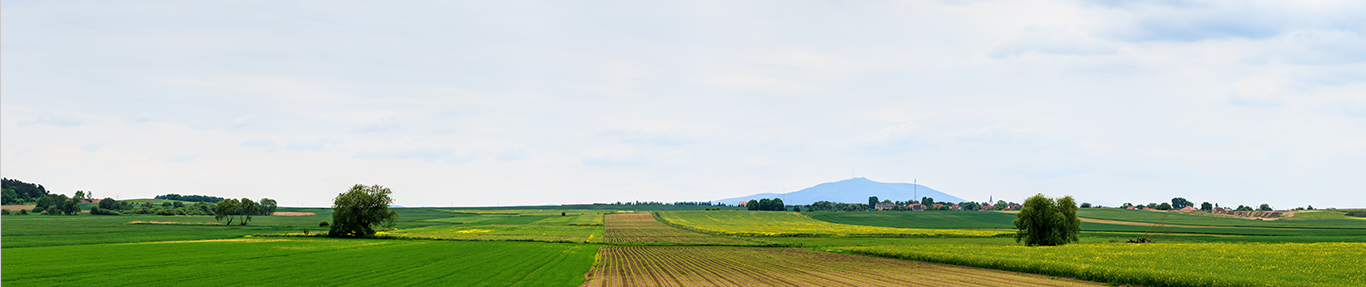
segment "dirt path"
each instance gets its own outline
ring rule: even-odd
[[[1100,283],[1061,278],[941,264],[821,252],[797,248],[737,247],[728,246],[609,246],[599,249],[600,262],[586,276],[590,278],[582,286],[879,286],[1094,286]]]

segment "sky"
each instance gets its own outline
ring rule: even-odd
[[[764,192],[789,192],[826,182],[862,177],[881,182],[915,182],[968,200],[1021,199],[1039,193],[1113,204],[1167,202],[1174,197],[1229,206],[1269,203],[1274,207],[1366,207],[1366,16],[1366,2],[1358,1],[1019,1],[6,1],[0,4],[0,174],[68,195],[83,189],[98,197],[143,198],[170,193],[277,199],[282,206],[325,206],[354,184],[385,185],[402,206],[492,206],[633,201],[707,201]]]

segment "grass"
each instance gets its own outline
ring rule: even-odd
[[[1366,258],[1366,243],[1344,243],[1208,244],[1119,244],[1075,244],[1051,247],[1000,246],[972,244],[921,246],[898,245],[881,246],[831,247],[829,251],[853,253],[1060,276],[1112,283],[1154,286],[1366,286],[1366,265],[1360,264],[1361,258]]]
[[[318,214],[307,216],[255,216],[248,225],[197,225],[216,222],[212,216],[168,216],[146,215],[96,216],[87,214],[77,215],[9,215],[0,217],[0,234],[4,239],[0,246],[5,248],[88,244],[235,238],[250,234],[300,232],[304,230],[311,232],[327,232],[327,227],[318,227],[318,221],[331,221],[331,210],[316,208],[282,208],[276,211],[313,212]],[[445,224],[422,221],[440,216],[449,217],[452,213],[419,209],[395,209],[400,215],[396,228],[414,228]],[[135,221],[177,222],[187,224],[127,224]]]
[[[1317,210],[1315,211],[1302,211],[1297,213],[1293,216],[1283,219],[1284,220],[1319,220],[1342,219],[1354,219],[1356,218],[1347,216],[1345,212],[1326,210]]]
[[[382,232],[376,235],[411,238],[455,240],[491,241],[534,241],[557,242],[603,242],[603,227],[595,226],[577,226],[548,224],[544,225],[520,224],[522,225],[499,224],[497,225],[441,225]]]
[[[82,245],[4,249],[3,276],[5,286],[27,286],[182,285],[192,281],[195,285],[218,286],[261,285],[292,286],[332,286],[336,285],[377,286],[421,285],[430,286],[576,286],[585,281],[583,274],[591,268],[598,245],[513,242],[482,242],[293,238],[273,239],[240,239],[153,243]]]
[[[771,211],[658,211],[660,218],[667,223],[708,232],[733,235],[764,237],[781,236],[822,237],[981,237],[1002,236],[1010,234],[1002,231],[979,230],[891,228],[831,223],[814,219],[800,213]]]

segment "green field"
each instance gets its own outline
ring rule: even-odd
[[[801,213],[774,211],[722,211],[658,211],[659,217],[665,222],[670,224],[707,232],[734,235],[766,237],[778,236],[783,237],[795,236],[814,237],[986,237],[1007,235],[1002,231],[951,229],[927,229],[895,228],[842,224],[827,222],[814,219]]]
[[[1147,223],[1157,223],[1177,225],[1206,226],[1287,228],[1352,229],[1366,229],[1366,220],[1359,220],[1346,218],[1319,220],[1272,220],[1268,221],[1179,213],[1181,212],[1167,212],[1120,209],[1079,209],[1078,217],[1123,221]]]
[[[965,244],[951,244],[927,246],[892,245],[886,246],[831,247],[826,250],[1005,270],[1061,276],[1104,282],[1155,286],[1366,286],[1366,266],[1360,263],[1366,256],[1366,243],[1204,244],[1074,244],[1052,247],[1035,247]]]
[[[400,208],[396,227],[380,231],[376,239],[335,239],[299,236],[305,230],[316,235],[327,231],[317,223],[330,220],[330,208],[280,208],[281,212],[312,212],[305,216],[256,216],[249,225],[218,226],[211,216],[172,216],[138,215],[108,216],[8,215],[3,218],[4,282],[13,286],[96,285],[96,278],[109,278],[126,285],[176,285],[178,274],[196,274],[196,280],[218,285],[256,285],[225,270],[266,271],[261,279],[285,283],[265,285],[577,285],[583,282],[600,246],[752,245],[744,252],[761,252],[777,246],[945,263],[1145,286],[1196,286],[1223,285],[1282,286],[1306,285],[1348,286],[1361,284],[1360,267],[1340,258],[1366,257],[1362,249],[1366,241],[1366,229],[1355,223],[1366,220],[1344,219],[1329,213],[1276,222],[1173,213],[1153,225],[1164,213],[1128,210],[1082,210],[1082,216],[1110,221],[1083,223],[1081,243],[1057,247],[1021,247],[1011,237],[1015,213],[952,211],[932,212],[852,212],[702,211],[705,207],[682,206],[642,213],[643,206],[600,206],[595,209],[539,207],[515,208]],[[374,268],[385,272],[357,275],[340,271],[349,268]],[[1142,236],[1159,241],[1155,244],[1121,243]],[[22,258],[68,258],[72,260],[28,260]],[[632,271],[618,274],[663,274],[655,272]],[[150,221],[176,224],[129,224]],[[672,282],[657,278],[640,282]],[[1324,268],[1341,264],[1352,268]],[[84,276],[68,276],[76,269]],[[775,266],[796,266],[774,261]]]
[[[4,286],[31,286],[182,285],[192,281],[194,285],[217,286],[250,285],[300,286],[387,286],[410,285],[439,286],[577,286],[585,280],[583,276],[593,264],[597,245],[544,243],[431,241],[305,238],[255,239],[238,239],[121,244],[80,245],[5,249]]]

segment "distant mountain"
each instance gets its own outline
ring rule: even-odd
[[[747,196],[723,199],[716,201],[730,205],[734,205],[742,201],[765,198],[781,198],[788,205],[806,205],[819,201],[824,201],[850,203],[867,203],[869,196],[876,196],[881,200],[903,201],[918,200],[922,197],[931,197],[937,202],[962,202],[966,200],[920,185],[907,183],[889,183],[877,182],[861,177],[834,182],[824,183],[797,191],[783,194],[771,193],[763,193]]]

